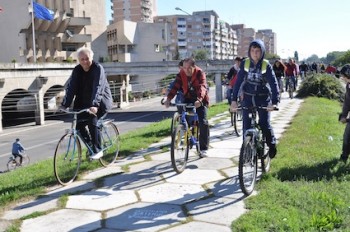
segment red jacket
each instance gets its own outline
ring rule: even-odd
[[[209,99],[207,91],[207,86],[206,77],[205,73],[198,67],[196,65],[190,81],[191,85],[195,90],[197,96],[197,100],[201,101],[204,105],[209,105]],[[182,69],[179,74],[177,74],[175,81],[175,83],[172,88],[169,92],[166,99],[170,100],[176,95],[177,91],[182,89],[185,99],[191,99],[191,97],[189,91],[189,79],[186,74]]]
[[[286,66],[286,68],[285,72],[286,76],[296,76],[298,73],[297,66],[293,63],[294,64],[289,64],[289,62]]]

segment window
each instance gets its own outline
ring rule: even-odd
[[[159,44],[155,44],[154,47],[155,52],[160,52],[160,48]]]

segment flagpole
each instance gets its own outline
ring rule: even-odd
[[[32,10],[31,14],[32,26],[32,33],[33,39],[32,37],[33,43],[33,52],[34,62],[35,64],[37,60],[36,57],[36,53],[35,38],[35,33],[34,18],[34,11],[33,0],[31,0],[31,4]]]

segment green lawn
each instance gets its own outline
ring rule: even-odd
[[[258,184],[259,195],[247,198],[245,202],[249,211],[232,224],[232,231],[248,232],[263,231],[296,231],[350,231],[350,164],[345,165],[338,161],[341,150],[344,125],[337,122],[340,106],[338,102],[320,98],[308,98],[303,104],[288,130],[279,141],[278,147],[278,154],[272,162],[271,170]]]

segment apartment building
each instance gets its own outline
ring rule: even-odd
[[[92,1],[84,0],[63,0],[59,1],[55,0],[37,0],[36,2],[46,7],[54,12],[54,20],[50,21],[34,18],[34,24],[32,24],[30,0],[13,0],[9,1],[3,1],[2,6],[3,10],[0,14],[0,29],[2,32],[0,36],[1,40],[0,47],[1,51],[0,56],[0,62],[34,62],[35,57],[37,62],[47,62],[62,61],[71,59],[75,59],[75,51],[79,48],[84,46],[91,47],[95,53],[94,60],[103,60],[108,56],[107,52],[106,25],[106,19],[105,0],[96,0]],[[33,27],[35,40],[33,44]]]
[[[114,18],[114,22],[117,22],[123,20],[131,21],[136,22],[145,22],[149,23],[153,22],[153,17],[158,14],[157,13],[157,4],[156,0],[114,0],[113,3]]]
[[[176,15],[158,16],[154,18],[155,22],[161,22],[170,24],[170,39],[168,45],[168,51],[172,59],[180,59],[191,56],[198,50],[207,50],[209,59],[232,59],[237,53],[237,37],[235,31],[230,27],[228,23],[221,21],[219,17],[215,11],[199,11],[194,13],[191,15]]]
[[[277,38],[276,33],[274,33],[271,29],[259,30],[257,31],[253,28],[246,28],[244,24],[235,24],[231,26],[231,28],[236,31],[237,35],[238,43],[237,52],[239,56],[248,56],[248,52],[249,46],[252,40],[256,39],[260,39],[264,42],[266,50],[266,53],[275,54],[277,54]]]

